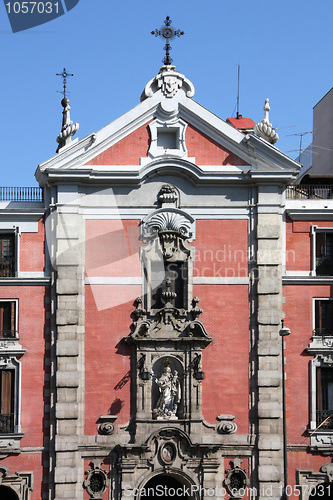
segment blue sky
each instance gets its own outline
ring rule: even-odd
[[[55,140],[61,128],[62,113],[61,100],[62,79],[55,75],[65,68],[75,76],[68,79],[68,86],[72,120],[81,124],[77,136],[81,139],[90,133],[98,130],[139,103],[141,93],[146,83],[158,73],[163,55],[163,41],[151,35],[151,31],[161,26],[167,15],[171,17],[174,27],[185,31],[185,35],[172,41],[171,55],[178,70],[191,80],[196,90],[194,99],[223,119],[234,115],[237,95],[237,67],[240,63],[240,113],[258,122],[264,117],[263,107],[266,97],[270,97],[270,119],[281,137],[276,146],[295,159],[299,145],[299,136],[294,135],[312,130],[312,108],[333,86],[332,36],[333,2],[329,0],[312,1],[308,0],[280,0],[276,2],[260,0],[178,0],[143,2],[136,0],[113,1],[109,0],[80,0],[77,6],[61,17],[38,27],[12,34],[4,4],[0,5],[1,104],[0,155],[1,175],[0,186],[35,186],[34,173],[38,164],[54,156],[57,145]],[[312,141],[311,133],[303,137],[304,148]]]

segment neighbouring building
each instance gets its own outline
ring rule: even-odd
[[[288,464],[288,493],[291,498],[326,498],[333,483],[333,354],[333,201],[292,185],[301,166],[273,146],[278,137],[269,122],[269,102],[265,102],[265,118],[257,124],[240,116],[224,121],[194,101],[194,85],[169,63],[145,87],[139,105],[101,130],[75,142],[70,139],[79,127],[71,122],[68,99],[63,98],[63,127],[58,139],[58,154],[37,167],[36,176],[40,189],[3,189],[0,207],[0,402],[0,498],[34,500],[140,499],[153,498],[175,496],[195,500],[207,498],[278,500],[284,493],[284,465]],[[281,331],[287,333],[286,326],[292,333],[285,340],[287,463],[284,452]]]

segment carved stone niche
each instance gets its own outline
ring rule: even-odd
[[[231,466],[232,467],[226,470],[226,477],[224,481],[226,488],[232,499],[236,500],[242,498],[246,493],[246,488],[249,483],[249,480],[247,476],[247,470],[240,467],[242,461],[238,457],[230,461]]]
[[[14,474],[10,474],[8,468],[4,466],[0,466],[0,498],[5,498],[9,500],[17,500],[21,499],[28,500],[30,499],[31,492],[33,488],[33,472],[15,472]]]
[[[109,480],[107,477],[107,471],[101,468],[102,460],[94,459],[90,464],[91,469],[85,470],[86,478],[83,484],[89,495],[91,499],[100,500],[109,485]]]

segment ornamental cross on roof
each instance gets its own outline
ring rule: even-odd
[[[60,74],[55,74],[58,76],[62,76],[63,78],[63,91],[57,91],[63,94],[64,98],[66,98],[66,94],[67,78],[69,76],[75,76],[72,74],[67,73],[65,68],[64,68],[62,73]]]
[[[164,21],[165,26],[162,27],[151,32],[153,35],[162,37],[166,39],[166,43],[163,49],[166,51],[166,54],[162,61],[166,65],[171,65],[173,61],[170,56],[170,52],[171,48],[169,41],[176,36],[179,37],[184,34],[184,31],[174,29],[171,24],[172,22],[168,15]]]

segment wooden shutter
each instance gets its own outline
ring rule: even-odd
[[[316,376],[317,376],[316,385],[317,406],[317,410],[322,410],[322,393],[321,380],[322,376],[321,371],[322,371],[320,367],[317,367]]]
[[[14,409],[14,403],[13,399],[14,389],[14,370],[1,370],[0,374],[1,376],[1,382],[0,405],[0,413],[7,415],[13,413]]]
[[[15,326],[15,302],[11,302],[11,331],[13,336],[16,334],[14,333],[16,329]]]

